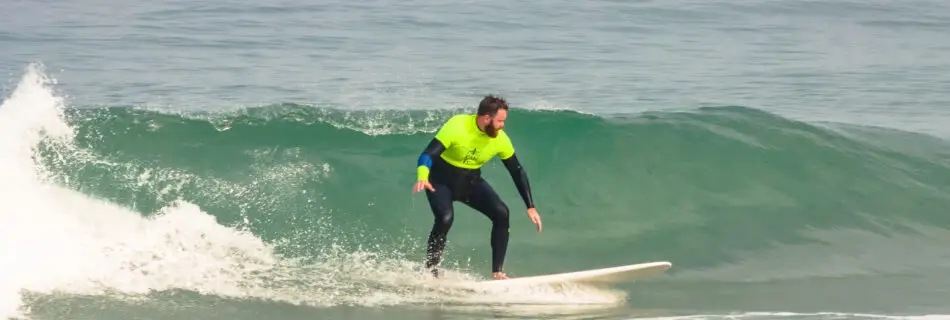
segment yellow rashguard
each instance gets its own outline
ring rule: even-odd
[[[439,156],[446,162],[456,167],[467,169],[478,169],[496,155],[503,160],[509,159],[515,152],[511,141],[504,130],[500,130],[495,138],[490,137],[479,129],[476,123],[476,116],[472,114],[455,115],[448,120],[435,135],[435,139],[441,142],[445,149]],[[431,163],[421,158],[417,168],[417,175],[419,180],[427,180]]]

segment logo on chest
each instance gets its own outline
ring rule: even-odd
[[[476,164],[480,161],[478,161],[479,157],[478,148],[473,147],[470,151],[466,153],[463,159],[463,163],[468,164]]]

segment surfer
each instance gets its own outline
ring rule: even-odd
[[[527,209],[527,215],[536,226],[539,233],[542,229],[541,219],[534,205],[526,173],[519,162],[511,141],[503,129],[508,112],[507,102],[502,98],[490,95],[482,99],[475,114],[462,114],[453,116],[445,122],[418,158],[417,169],[417,181],[414,186],[413,193],[425,190],[430,207],[434,215],[434,223],[428,238],[426,266],[438,278],[438,271],[435,267],[440,262],[447,235],[454,219],[453,202],[459,201],[480,212],[491,219],[492,279],[509,279],[502,270],[509,240],[509,208],[482,177],[480,167],[497,155],[508,170]]]

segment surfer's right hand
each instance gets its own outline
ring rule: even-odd
[[[424,188],[434,192],[434,189],[432,185],[426,180],[418,180],[414,186],[413,191],[413,193],[416,193],[420,191]]]

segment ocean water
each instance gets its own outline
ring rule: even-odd
[[[0,22],[0,70],[6,76],[0,108],[0,317],[11,319],[926,319],[950,318],[950,140],[950,66],[944,57],[950,48],[950,3],[935,1],[605,1],[525,3],[492,0],[445,3],[430,1],[301,2],[197,1],[11,1],[5,1]],[[497,160],[487,164],[483,173],[513,210],[507,272],[514,277],[653,261],[671,261],[674,267],[662,276],[609,288],[566,285],[477,290],[428,282],[419,269],[432,217],[423,195],[411,193],[416,157],[443,121],[455,113],[470,112],[484,94],[502,94],[513,106],[506,128],[528,173],[545,229],[537,234],[504,167]],[[470,282],[490,277],[489,219],[459,204],[444,263],[450,281]]]

